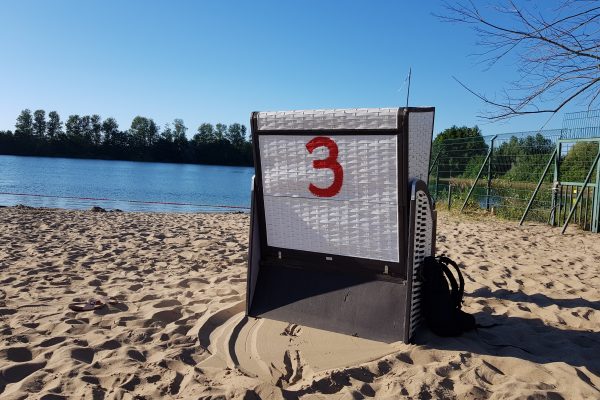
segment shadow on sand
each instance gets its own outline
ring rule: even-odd
[[[475,291],[470,294],[465,293],[465,296],[476,298],[478,297],[489,298],[494,298],[513,301],[516,302],[529,302],[537,305],[540,307],[547,307],[553,305],[564,308],[586,307],[596,310],[600,310],[600,301],[590,301],[585,299],[579,298],[557,299],[551,298],[545,295],[537,293],[532,295],[528,295],[520,291],[512,291],[504,289],[500,289],[493,291],[486,287],[475,290]]]
[[[477,322],[484,325],[499,324],[493,327],[466,333],[459,337],[453,338],[438,337],[425,328],[421,328],[417,333],[415,343],[425,350],[430,349],[468,352],[479,355],[488,355],[498,357],[510,357],[542,364],[560,362],[565,363],[575,368],[578,378],[597,391],[600,399],[600,388],[595,386],[589,374],[600,375],[600,358],[598,354],[600,347],[600,332],[562,329],[547,325],[541,319],[532,319],[476,313]],[[336,393],[351,384],[351,378],[366,382],[372,382],[376,377],[366,369],[359,367],[334,372],[331,376],[315,382],[308,388],[298,391],[281,390],[285,400],[296,400],[304,394],[317,393]],[[245,400],[261,398],[254,393],[246,393]],[[581,370],[586,367],[587,371]]]
[[[478,354],[500,357],[513,357],[541,364],[557,362],[562,362],[575,367],[584,367],[596,375],[600,375],[600,358],[597,354],[600,350],[600,332],[562,329],[547,325],[541,319],[533,319],[476,313],[477,322],[484,325],[499,324],[493,327],[466,333],[456,338],[444,338],[436,336],[426,329],[422,329],[417,336],[416,344],[435,349],[466,351]],[[577,373],[582,380],[594,387],[589,377],[583,372],[578,369]]]
[[[571,330],[547,325],[541,319],[494,315],[481,312],[473,314],[479,324],[495,326],[466,333],[459,337],[447,338],[436,336],[424,327],[417,332],[415,344],[427,349],[431,349],[470,352],[474,354],[516,358],[539,364],[545,364],[559,362],[565,363],[575,368],[578,378],[597,391],[600,399],[600,388],[595,385],[588,374],[600,375],[600,358],[597,354],[600,350],[600,331]],[[553,299],[541,294],[532,295],[504,290],[493,291],[481,289],[470,295],[474,297],[492,297],[516,301],[528,301],[544,307],[554,304],[564,308],[587,307],[598,310],[599,303],[582,299]],[[330,378],[314,383],[321,392],[336,393],[349,384],[351,377],[367,382],[372,381],[374,377],[353,376],[365,374],[365,370],[360,368],[351,368],[347,370],[335,372]],[[315,387],[295,392],[283,390],[283,397],[287,400],[297,400],[301,394],[314,393]],[[247,399],[254,398],[250,395]],[[581,370],[586,367],[587,371]]]

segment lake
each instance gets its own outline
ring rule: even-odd
[[[126,211],[180,212],[217,211],[245,211],[250,204],[250,191],[253,168],[201,165],[58,158],[7,156],[0,155],[0,205],[10,206],[20,204],[36,207],[79,209],[88,209],[95,206]],[[231,206],[244,208],[220,208],[214,206]]]

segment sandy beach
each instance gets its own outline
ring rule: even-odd
[[[127,399],[131,398],[254,399],[358,399],[599,399],[600,391],[600,236],[572,228],[562,237],[559,230],[538,223],[518,227],[515,222],[481,221],[442,214],[438,220],[438,254],[444,253],[459,262],[466,279],[465,311],[474,313],[480,323],[499,325],[455,338],[441,338],[421,329],[415,344],[379,343],[279,322],[244,318],[247,243],[249,218],[247,214],[164,214],[75,211],[0,207],[0,398],[5,399]],[[67,306],[74,301],[86,301],[92,298],[106,299],[107,306],[96,311],[74,312]]]

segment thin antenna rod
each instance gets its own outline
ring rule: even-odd
[[[409,68],[408,81],[407,95],[406,102],[406,106],[408,109],[409,100],[410,90],[411,80],[411,76],[412,68],[411,67]]]

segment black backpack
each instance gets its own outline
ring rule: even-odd
[[[477,325],[473,316],[461,310],[462,300],[464,292],[464,280],[456,263],[447,257],[442,256],[438,257],[429,257],[425,258],[421,272],[421,279],[423,283],[423,293],[424,315],[428,327],[437,335],[446,337],[459,335],[466,331],[475,329]],[[452,265],[458,274],[459,280],[458,284],[448,265]]]

